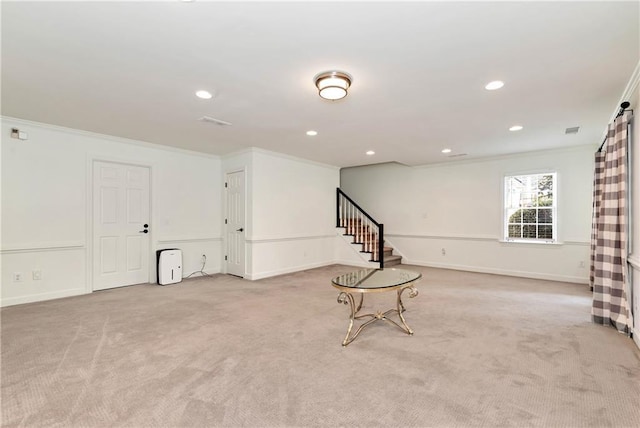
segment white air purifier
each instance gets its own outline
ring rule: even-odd
[[[166,249],[157,251],[157,258],[158,264],[157,268],[158,276],[158,285],[164,285],[178,283],[182,281],[182,251],[178,249]]]

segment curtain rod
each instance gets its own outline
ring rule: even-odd
[[[618,113],[615,118],[617,118],[623,115],[625,111],[631,111],[633,114],[633,109],[629,110],[626,109],[630,106],[630,103],[627,101],[621,103],[619,112]],[[598,150],[598,152],[601,152],[606,142],[607,138],[607,136],[605,136],[604,140]]]
[[[625,111],[627,111],[627,109],[630,105],[631,104],[627,101],[626,101],[622,103],[621,103],[619,112],[618,113],[616,117],[616,118],[622,116]],[[633,113],[633,109],[629,110]]]

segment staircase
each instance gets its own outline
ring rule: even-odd
[[[383,265],[384,267],[388,267],[401,264],[402,258],[402,256],[393,254],[393,247],[388,246],[384,246],[383,257]]]
[[[352,237],[352,244],[359,246],[359,252],[369,254],[369,261],[378,264],[380,269],[400,264],[402,256],[397,255],[393,255],[393,248],[389,246],[384,246],[384,225],[377,222],[347,195],[338,188],[336,192],[337,200],[336,227],[345,229],[343,235]],[[382,257],[378,256],[382,253]]]

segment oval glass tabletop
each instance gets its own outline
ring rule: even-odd
[[[384,269],[365,269],[341,275],[332,280],[333,286],[348,288],[355,290],[365,290],[382,289],[396,287],[409,283],[421,278],[421,273],[404,269],[394,268],[386,268]]]

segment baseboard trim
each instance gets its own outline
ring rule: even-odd
[[[47,293],[29,295],[10,298],[3,298],[0,303],[1,307],[13,306],[15,305],[45,301],[49,301],[55,299],[88,294],[85,288],[70,289]]]
[[[379,263],[377,262],[358,261],[350,260],[336,260],[331,264],[335,264],[351,266],[362,268],[370,268],[375,269],[379,268]]]
[[[437,268],[463,271],[510,276],[553,281],[566,282],[584,284],[588,284],[588,277],[582,277],[559,275],[520,271],[491,268],[485,268],[473,266],[457,265],[452,265],[439,263],[435,263],[413,260],[403,260],[403,264],[413,265]]]
[[[201,271],[195,271],[183,276],[183,280],[189,279],[193,279],[202,278],[203,276],[204,275],[199,275],[197,274]],[[221,269],[217,268],[219,269],[208,270],[210,269],[204,270],[204,274],[211,275],[219,274],[221,273]],[[151,282],[151,284],[155,284],[157,282]],[[188,275],[193,275],[189,277],[188,276]]]
[[[314,263],[281,269],[271,271],[254,273],[255,274],[246,274],[243,278],[250,280],[257,280],[271,277],[275,276],[307,270],[331,265],[336,263],[334,260],[327,261]]]

